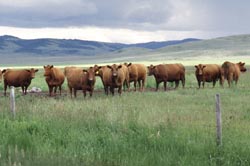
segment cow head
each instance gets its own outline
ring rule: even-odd
[[[32,69],[26,69],[26,70],[30,75],[31,80],[32,79],[35,78],[35,73],[38,72],[38,69],[30,68]]]
[[[44,66],[44,76],[46,77],[51,76],[52,70],[51,69],[55,66],[51,65],[46,65],[48,66]]]
[[[118,65],[114,64],[111,66],[110,65],[106,66],[110,69],[111,69],[113,79],[114,78],[118,76],[118,70],[122,68],[122,65]]]
[[[199,65],[195,65],[196,71],[196,75],[203,75],[203,71],[206,66],[207,65],[200,64]]]
[[[87,70],[83,69],[84,74],[86,74],[87,75],[88,83],[90,83],[90,84],[95,81],[95,74],[97,70],[97,68],[93,67],[91,67]]]
[[[245,63],[240,62],[236,64],[238,65],[241,72],[246,72],[247,70],[245,66]]]
[[[148,69],[148,76],[150,76],[154,74],[154,71],[156,66],[155,66],[151,64],[151,65],[147,67]]]

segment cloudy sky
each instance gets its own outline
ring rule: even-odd
[[[111,42],[133,43],[153,41],[174,40],[188,38],[196,38],[207,39],[216,37],[250,33],[250,9],[249,11],[250,1],[246,0],[148,0],[0,0],[0,35],[13,35],[24,39],[43,38],[55,38],[74,39],[93,40]]]

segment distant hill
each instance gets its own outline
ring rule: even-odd
[[[250,35],[237,35],[235,36],[222,37],[208,40],[188,39],[177,41],[172,41],[154,42],[133,44],[111,43],[78,40],[42,39],[26,40],[11,36],[0,36],[0,66],[17,65],[31,65],[60,64],[64,65],[85,64],[115,63],[126,62],[134,62],[138,61],[147,63],[157,62],[166,63],[177,61],[177,62],[188,61],[200,63],[207,62],[205,63],[213,62],[220,63],[225,60],[230,60],[230,58],[234,58],[234,60],[247,61],[250,63]]]
[[[12,36],[4,35],[6,36],[0,36],[0,56],[8,54],[8,55],[23,54],[27,55],[40,56],[66,56],[70,55],[90,56],[104,54],[120,50],[126,48],[136,47],[141,48],[152,49],[156,49],[171,45],[179,44],[193,41],[197,41],[200,39],[188,39],[177,41],[150,42],[149,43],[127,44],[115,43],[111,43],[92,41],[79,40],[59,39],[51,39],[47,38],[41,39],[26,40],[22,39]]]

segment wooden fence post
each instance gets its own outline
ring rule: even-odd
[[[16,115],[15,110],[15,89],[12,85],[10,88],[10,108],[14,118],[15,118],[15,113]]]
[[[217,140],[217,145],[220,146],[222,145],[222,125],[221,114],[220,99],[220,95],[218,94],[217,93],[215,97],[216,99],[216,128],[217,134],[217,138],[216,142]]]

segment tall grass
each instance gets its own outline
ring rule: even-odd
[[[57,96],[51,98],[45,95],[39,96],[35,94],[30,94],[23,96],[16,92],[16,119],[10,114],[8,97],[0,97],[0,165],[110,165],[210,165],[250,165],[249,149],[250,143],[249,138],[250,134],[249,97],[250,90],[249,79],[249,72],[241,76],[238,86],[221,88],[217,85],[214,89],[210,83],[203,89],[196,89],[197,85],[193,72],[187,72],[187,85],[185,89],[172,90],[165,92],[161,88],[159,92],[149,91],[143,93],[137,92],[126,92],[119,96],[106,96],[101,92],[94,93],[93,97],[84,99],[80,94],[77,99],[72,99],[68,96]],[[216,146],[215,118],[215,93],[221,93],[223,132],[223,144],[220,148]],[[40,87],[46,92],[47,88],[41,73],[31,84]],[[154,78],[148,77],[147,88],[154,88]],[[101,82],[97,82],[97,90],[101,90]]]

